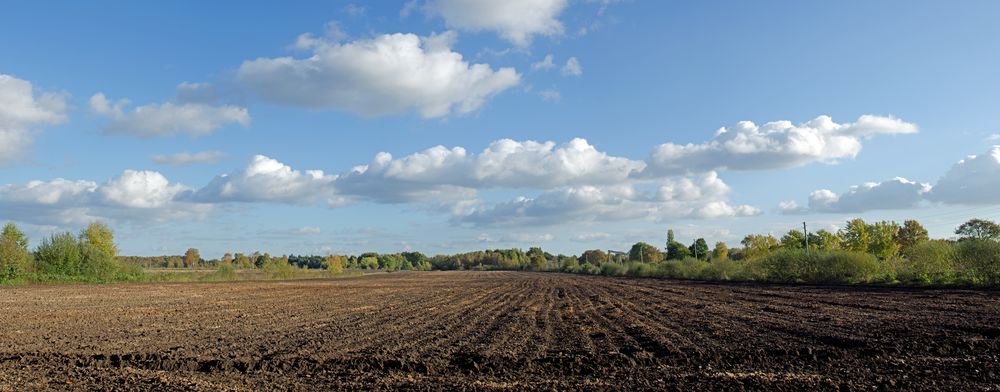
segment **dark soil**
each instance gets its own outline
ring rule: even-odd
[[[1000,390],[1000,291],[718,284],[517,272],[439,272],[386,274],[346,279],[311,281],[0,287],[0,390],[335,390],[339,389],[612,390]]]

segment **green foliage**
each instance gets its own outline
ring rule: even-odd
[[[36,265],[40,273],[58,275],[75,276],[80,274],[80,265],[83,258],[77,238],[70,233],[66,232],[65,233],[53,234],[48,238],[44,238],[36,250],[35,255]]]
[[[917,243],[909,248],[906,259],[902,259],[896,271],[896,279],[901,282],[910,283],[933,284],[946,284],[952,282],[955,278],[955,249],[948,241],[938,240],[930,241],[926,240]]]
[[[724,242],[720,241],[715,243],[715,245],[711,255],[711,260],[729,260],[729,250],[727,246]]]
[[[103,223],[95,222],[88,225],[82,232],[80,236],[81,243],[89,244],[97,248],[106,255],[113,259],[118,256],[118,247],[114,242],[113,233],[109,227]]]
[[[992,240],[982,239],[978,239],[970,236],[969,239],[960,242],[957,247],[957,251],[956,264],[960,271],[967,278],[974,284],[994,286],[1000,284],[1000,243]]]
[[[599,265],[608,261],[608,254],[598,249],[586,250],[588,251],[583,252],[579,258],[579,263],[589,263],[595,265]]]
[[[858,252],[868,252],[870,243],[868,230],[869,226],[860,217],[847,222],[846,226],[838,233],[841,240],[841,247],[846,250]]]
[[[621,276],[625,275],[627,271],[625,267],[621,265],[614,263],[605,263],[600,266],[600,274],[606,276]]]
[[[598,267],[592,264],[588,263],[583,263],[580,267],[580,272],[585,274],[596,275],[600,274],[602,270]]]
[[[744,246],[743,253],[743,258],[747,260],[755,259],[766,255],[778,247],[778,241],[773,236],[769,235],[749,234],[740,242]]]
[[[805,247],[806,237],[802,231],[796,230],[791,230],[781,238],[780,242],[780,246],[785,249],[804,249]]]
[[[866,230],[868,234],[868,252],[882,260],[886,260],[894,257],[899,253],[900,245],[896,241],[900,227],[896,222],[890,221],[881,221],[867,227]]]
[[[379,269],[379,262],[377,257],[367,256],[360,258],[360,264],[361,268],[366,269]]]
[[[8,223],[3,229],[2,234],[0,234],[0,282],[11,280],[28,271],[31,265],[31,254],[27,251],[28,239],[13,223]]]
[[[88,242],[84,242],[79,245],[81,258],[79,275],[95,278],[104,281],[110,281],[119,269],[117,261],[110,255],[106,252],[106,248],[101,247],[96,244]]]
[[[560,260],[559,270],[563,272],[576,273],[580,271],[580,265],[579,261],[575,258],[570,257]]]
[[[749,267],[753,278],[757,280],[777,282],[856,283],[866,282],[874,276],[879,270],[879,264],[873,256],[867,253],[846,251],[820,252],[811,252],[807,253],[803,250],[783,249],[769,254],[751,262]]]
[[[972,219],[960,225],[956,230],[955,234],[961,235],[963,239],[988,240],[997,240],[1000,236],[1000,225],[988,220],[978,219]]]
[[[912,249],[921,243],[929,240],[929,236],[927,231],[918,221],[910,219],[912,220],[906,220],[903,225],[899,230],[896,237],[896,241],[899,245],[901,254],[908,255],[911,249]]]
[[[657,248],[649,244],[642,242],[638,242],[632,246],[629,252],[629,261],[638,261],[656,263],[662,261],[664,257],[663,253]]]
[[[668,240],[667,247],[667,251],[665,257],[668,260],[680,260],[691,256],[691,250],[681,243],[676,241],[672,241]],[[631,251],[630,254],[630,261],[631,259]]]
[[[842,249],[841,248],[840,240],[837,235],[825,229],[822,229],[809,234],[809,243],[811,248],[822,251],[829,251]]]
[[[324,259],[325,268],[332,274],[340,274],[344,272],[345,266],[347,262],[347,257],[343,256],[331,255]]]
[[[704,238],[697,238],[692,244],[689,248],[690,253],[695,257],[700,260],[707,260],[709,255],[709,249],[707,243]]]
[[[4,227],[0,234],[0,238],[5,239],[11,241],[18,247],[27,251],[28,245],[28,239],[26,235],[12,222],[8,222]]]

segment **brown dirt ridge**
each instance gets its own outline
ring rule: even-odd
[[[1000,390],[1000,291],[874,288],[703,283],[523,272],[434,272],[384,274],[345,279],[261,282],[0,287],[0,390],[389,390],[931,390]]]

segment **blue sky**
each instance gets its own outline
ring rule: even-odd
[[[525,0],[501,2],[422,0],[418,1],[250,3],[242,2],[166,2],[12,3],[0,17],[0,218],[20,223],[35,241],[55,231],[76,230],[93,219],[110,222],[125,254],[179,254],[192,245],[208,256],[231,251],[268,251],[274,254],[387,252],[411,249],[433,254],[488,248],[541,246],[551,251],[576,254],[590,248],[621,249],[639,240],[660,244],[671,227],[685,243],[702,236],[736,245],[745,233],[782,233],[807,221],[813,228],[834,228],[851,217],[921,220],[936,237],[948,237],[956,225],[971,217],[997,218],[1000,211],[1000,121],[995,114],[1000,100],[1000,29],[992,18],[1000,9],[996,2],[704,2]]]

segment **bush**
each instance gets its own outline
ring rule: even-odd
[[[873,256],[866,253],[849,251],[813,252],[807,253],[803,250],[783,249],[771,253],[750,262],[751,275],[754,279],[775,282],[854,283],[866,282],[872,279],[879,269],[878,260]]]
[[[574,258],[569,258],[563,260],[560,266],[560,269],[562,272],[575,273],[579,272],[581,267],[578,261]]]
[[[596,275],[601,273],[601,269],[597,267],[592,264],[584,262],[580,267],[580,272],[585,274]]]
[[[2,282],[14,279],[21,275],[29,269],[31,264],[31,255],[13,239],[7,238],[0,238],[0,282]]]
[[[83,257],[80,248],[78,240],[71,233],[54,234],[50,237],[42,240],[35,253],[36,264],[39,271],[44,274],[75,276],[80,274],[79,267]]]
[[[907,250],[907,258],[902,260],[896,271],[896,279],[902,282],[911,283],[936,284],[945,284],[951,282],[955,277],[955,248],[946,241],[934,240],[920,242]]]
[[[81,260],[80,265],[80,274],[84,276],[96,278],[100,280],[111,280],[119,269],[117,261],[103,249],[88,242],[80,245]]]
[[[995,285],[1000,284],[1000,243],[990,240],[967,239],[960,242],[957,248],[957,255],[955,263],[961,274],[968,279],[974,284],[987,285]]]
[[[626,268],[623,266],[616,263],[603,263],[600,268],[600,274],[606,276],[622,276],[626,274]]]
[[[702,279],[713,280],[748,280],[749,276],[746,270],[746,263],[731,260],[727,258],[719,258],[712,260],[704,270],[702,274]]]

